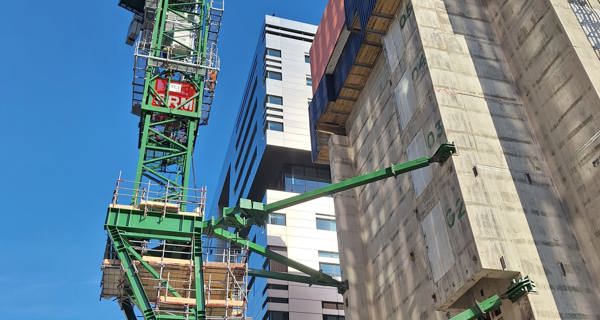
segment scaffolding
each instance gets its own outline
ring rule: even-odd
[[[140,260],[134,260],[135,274],[140,279],[154,311],[157,317],[170,316],[178,316],[183,319],[193,318],[193,310],[196,306],[196,291],[194,287],[195,281],[192,245],[164,240],[130,240],[129,244]],[[248,254],[248,249],[234,246],[227,242],[222,247],[204,246],[202,250],[204,289],[206,300],[206,314],[205,319],[245,319],[245,309],[247,292],[246,285],[247,270],[246,265]],[[108,245],[102,265],[103,273],[101,298],[123,300],[129,299],[131,289],[121,268],[121,262],[113,247]],[[154,271],[145,267],[151,266]]]
[[[200,280],[204,299],[204,319],[247,319],[245,314],[247,289],[246,290],[248,248],[228,241],[216,241],[201,233],[190,233],[188,237],[174,237],[142,229],[132,233],[116,227],[108,227],[111,223],[107,220],[107,228],[109,235],[102,265],[101,299],[116,299],[122,307],[130,306],[135,294],[131,279],[127,278],[126,269],[129,264],[131,273],[139,282],[139,289],[147,299],[154,317],[176,317],[180,319],[194,318],[197,301],[196,271],[202,273]],[[159,218],[159,220],[178,216],[202,221],[206,207],[206,188],[185,188],[155,183],[148,181],[142,183],[125,179],[119,175],[113,191],[109,211],[126,212],[139,212],[141,219]],[[200,265],[196,267],[195,256],[200,259]],[[216,242],[220,245],[209,245]]]
[[[120,0],[119,5],[134,14],[126,38],[126,43],[134,46],[134,53],[131,112],[139,117],[138,160],[134,179],[128,181],[119,175],[108,210],[105,226],[108,236],[106,251],[102,265],[103,276],[101,297],[116,298],[128,320],[137,319],[140,313],[146,319],[241,319],[245,317],[247,247],[227,240],[218,242],[219,247],[209,246],[211,237],[203,232],[206,203],[206,188],[195,188],[192,159],[198,128],[207,124],[213,100],[220,64],[217,45],[224,8],[224,0]]]

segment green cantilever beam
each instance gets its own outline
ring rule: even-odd
[[[422,168],[426,167],[433,163],[444,163],[450,156],[456,152],[455,146],[451,144],[442,144],[432,157],[423,157],[403,163],[396,164],[384,169],[379,170],[371,173],[354,177],[296,196],[265,205],[264,211],[269,212],[273,212],[301,203],[306,202],[324,196],[340,192],[377,181]]]
[[[239,206],[237,207],[223,209],[223,217],[215,223],[224,227],[233,227],[244,228],[254,224],[263,225],[267,218],[268,214],[283,209],[318,198],[324,196],[330,195],[398,175],[429,166],[433,163],[443,163],[451,156],[456,153],[456,147],[452,144],[442,144],[432,157],[423,157],[403,163],[395,164],[389,167],[348,179],[320,188],[266,205],[260,202],[256,202],[246,199],[240,199]]]

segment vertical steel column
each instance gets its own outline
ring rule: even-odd
[[[201,234],[195,234],[193,241],[193,248],[194,272],[195,280],[196,298],[195,319],[200,320],[205,320],[206,313],[205,308],[204,276],[203,273],[202,246]]]
[[[149,114],[145,114],[140,122],[142,132],[141,133],[142,135],[140,139],[139,153],[138,158],[138,162],[136,170],[136,176],[134,181],[138,184],[133,186],[139,191],[141,188],[142,176],[146,151],[148,137],[150,125],[151,115]],[[133,199],[134,204],[136,199]]]

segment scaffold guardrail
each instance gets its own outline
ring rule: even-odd
[[[130,205],[145,212],[159,212],[163,214],[170,213],[185,213],[203,216],[205,212],[207,191],[207,187],[195,188],[185,188],[167,183],[166,185],[157,183],[150,181],[137,182],[119,177],[116,182],[111,201],[111,205]]]

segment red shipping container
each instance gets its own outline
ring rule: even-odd
[[[345,13],[344,0],[330,0],[323,14],[321,21],[314,38],[313,44],[310,50],[312,83],[314,95],[327,67],[339,38],[345,25]]]
[[[197,93],[193,85],[185,82],[171,81],[169,85],[169,90],[168,107],[174,109],[181,105],[182,105],[179,110],[191,112],[195,111],[195,99],[191,98]],[[156,80],[154,88],[158,95],[164,100],[167,86],[167,79],[160,78]],[[163,106],[158,99],[152,97],[152,106]]]

